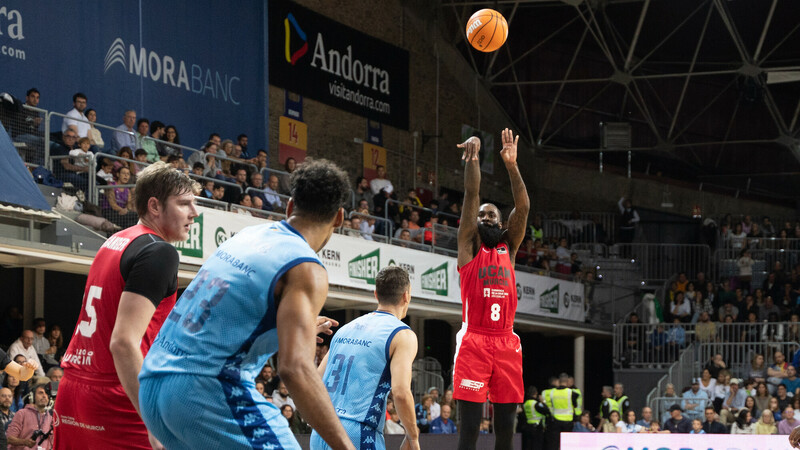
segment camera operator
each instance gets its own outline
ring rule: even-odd
[[[28,404],[22,409],[16,413],[7,430],[7,437],[9,445],[8,450],[22,450],[26,449],[41,450],[48,450],[52,448],[52,431],[53,427],[52,416],[48,408],[52,402],[44,384],[36,386],[33,390],[34,404]]]

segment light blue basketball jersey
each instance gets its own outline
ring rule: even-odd
[[[221,245],[203,265],[197,275],[187,288],[166,320],[145,359],[139,378],[171,374],[185,374],[214,377],[250,385],[271,356],[278,350],[276,319],[277,310],[273,296],[276,282],[291,268],[303,262],[321,263],[317,255],[299,233],[286,222],[259,225],[246,228]]]
[[[339,417],[369,425],[382,432],[384,426],[387,395],[391,389],[391,380],[389,351],[391,342],[396,333],[409,327],[388,312],[376,311],[365,315],[343,326],[332,338],[327,364],[323,380]]]

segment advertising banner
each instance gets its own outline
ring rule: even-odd
[[[698,434],[694,435],[682,434],[642,434],[614,433],[561,433],[561,448],[573,450],[726,450],[792,450],[787,435],[744,435]]]
[[[457,304],[461,303],[457,260],[450,257],[367,240],[360,238],[334,234],[326,246],[317,254],[327,270],[330,284],[373,292],[375,285],[375,278],[379,270],[390,265],[400,266],[410,274],[413,297]],[[582,284],[516,271],[518,303],[517,313],[583,322],[585,317],[583,304],[584,288]],[[219,246],[245,227],[267,223],[262,219],[198,206],[199,215],[195,220],[186,242],[176,244],[183,263],[200,265],[217,250]]]
[[[259,0],[244,0],[233,7],[227,3],[208,0],[188,2],[176,0],[139,0],[120,2],[89,0],[79,2],[7,0],[0,5],[0,60],[4,75],[2,90],[24,100],[26,90],[35,86],[42,94],[39,107],[64,114],[72,109],[72,95],[80,91],[88,97],[88,107],[96,110],[99,123],[120,126],[125,110],[134,109],[138,116],[176,126],[183,144],[196,147],[204,143],[211,131],[232,139],[240,133],[248,134],[252,148],[266,147],[267,113],[266,100],[266,35],[264,31],[266,2]],[[61,120],[54,120],[53,131],[60,131]],[[111,141],[110,132],[102,130],[106,144]]]
[[[387,151],[383,147],[367,142],[363,142],[363,176],[370,180],[377,176],[377,166],[379,165],[386,166]]]
[[[287,0],[270,0],[269,5],[269,58],[270,84],[289,90],[321,102],[370,119],[402,129],[408,129],[409,115],[409,55],[408,51],[341,24]]]

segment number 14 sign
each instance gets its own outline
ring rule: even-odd
[[[279,119],[279,160],[281,164],[285,163],[286,159],[290,157],[294,158],[297,163],[302,163],[306,155],[307,147],[307,125],[303,122],[282,115]]]

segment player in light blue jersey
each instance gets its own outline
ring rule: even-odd
[[[314,364],[315,336],[321,328],[329,328],[333,321],[316,318],[328,294],[328,276],[317,255],[343,221],[343,206],[348,198],[349,184],[345,173],[330,161],[308,159],[291,174],[292,196],[287,205],[287,221],[247,227],[228,240],[205,262],[164,323],[142,366],[139,395],[142,417],[149,430],[170,450],[191,449],[257,449],[300,448],[278,408],[265,400],[255,387],[254,379],[270,357],[280,350],[280,377],[290,391],[298,410],[332,448],[354,449],[337,416]]]
[[[395,406],[407,435],[401,449],[419,449],[418,434],[413,395],[411,389],[412,364],[417,352],[417,339],[415,333],[400,320],[406,316],[411,296],[409,278],[406,271],[396,266],[388,266],[379,272],[375,280],[375,295],[378,301],[378,310],[361,317],[342,327],[332,338],[330,349],[318,368],[337,413],[356,448],[381,450],[385,449],[383,432],[386,414],[387,397],[391,389]],[[323,440],[321,435],[314,431],[311,438],[311,449],[318,450],[330,448]]]

